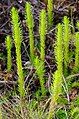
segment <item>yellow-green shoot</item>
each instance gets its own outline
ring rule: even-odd
[[[54,75],[53,76],[54,79],[53,84],[53,93],[51,99],[50,107],[49,110],[49,114],[48,119],[52,119],[53,116],[54,118],[55,111],[55,107],[57,104],[57,102],[59,98],[59,96],[62,92],[62,83],[63,79],[62,81],[63,69],[63,54],[62,50],[63,52],[62,45],[63,41],[62,43],[63,39],[62,34],[63,34],[62,29],[62,25],[60,24],[58,24],[57,29],[56,38],[57,36],[56,40],[57,39],[55,46],[55,57],[57,65],[57,69]]]
[[[17,67],[18,81],[18,90],[20,94],[21,97],[24,97],[25,93],[24,84],[24,79],[22,67],[21,52],[21,43],[23,38],[22,35],[22,29],[20,25],[20,22],[18,13],[17,9],[13,7],[11,10],[11,16],[12,22],[11,20],[12,26],[13,37],[14,41],[16,50],[16,59]]]
[[[79,32],[77,32],[75,36],[75,67],[74,68],[75,72],[78,72],[79,70]]]
[[[70,34],[70,24],[68,23],[70,23],[68,18],[69,17],[65,16],[63,22],[63,26],[64,24],[63,29],[63,33],[64,31],[63,36],[63,49],[64,57],[63,55],[64,59],[64,71],[65,69],[64,74],[65,76],[68,75],[68,71],[67,73],[68,69],[69,57],[69,48]]]
[[[36,71],[37,76],[38,76],[41,88],[42,97],[43,96],[44,96],[46,92],[45,89],[44,82],[45,84],[44,75],[45,71],[44,66],[43,60],[42,62],[38,57],[36,57],[34,63],[34,64]]]
[[[45,66],[44,66],[44,62],[45,62],[45,40],[46,40],[46,32],[47,32],[47,20],[46,20],[46,11],[43,9],[41,11],[39,16],[39,35],[40,35],[40,60],[37,58],[35,59],[36,65],[37,65],[36,70],[38,76],[40,81],[40,85],[41,85],[41,91],[42,91],[42,95],[44,95],[45,94],[45,87],[44,87],[44,82],[46,81],[44,80],[44,72],[45,72],[45,68],[44,68]],[[37,68],[38,67],[38,64],[37,63],[39,63],[39,68]],[[39,69],[40,68],[40,69]]]
[[[39,29],[40,41],[40,51],[41,49],[40,54],[40,59],[43,61],[45,61],[45,42],[46,38],[47,24],[46,15],[46,11],[43,9],[40,13],[39,19],[40,19],[39,25]]]
[[[48,27],[51,28],[53,24],[53,0],[48,0],[47,9],[47,11],[48,15],[47,13],[48,17]]]
[[[12,45],[12,41],[10,36],[9,35],[6,37],[6,41],[5,44],[6,42],[7,55],[7,71],[10,72],[11,71],[12,63],[11,51]]]
[[[34,25],[34,21],[31,8],[31,5],[28,1],[25,6],[25,14],[26,24],[28,28],[29,33],[29,37],[30,51],[30,56],[32,63],[34,59],[34,36],[33,31]]]
[[[63,40],[63,32],[62,25],[59,23],[57,26],[57,30],[56,37],[57,41],[56,39],[54,54],[55,52],[55,57],[57,65],[57,70],[61,72],[62,72],[63,58],[63,46],[62,48]]]

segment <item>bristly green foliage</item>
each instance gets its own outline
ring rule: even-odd
[[[70,34],[70,29],[69,22],[70,24],[68,17],[66,16],[64,16],[63,25],[64,25],[63,30],[64,34],[63,32],[63,49],[64,57],[63,55],[64,61],[64,71],[65,69],[64,74],[65,76],[69,73],[67,72],[68,70],[69,56],[69,48]]]
[[[53,24],[53,0],[48,0],[47,10],[48,14],[48,27],[51,28]]]
[[[38,58],[36,58],[36,62],[37,62],[40,64],[36,66],[41,66],[41,68],[37,71],[39,71],[38,74],[40,82],[41,87],[42,95],[45,94],[45,89],[44,84],[45,80],[44,82],[44,76],[45,68],[44,70],[45,65],[44,67],[45,57],[45,42],[46,38],[47,26],[46,16],[46,12],[43,8],[43,10],[41,10],[39,18],[40,19],[39,24],[39,28],[40,42],[40,62]],[[37,67],[36,69],[38,69]]]
[[[59,96],[62,92],[62,82],[63,68],[63,54],[62,50],[63,52],[62,46],[63,40],[62,33],[63,35],[62,30],[62,25],[60,24],[58,24],[57,29],[57,33],[56,34],[57,40],[55,46],[55,55],[57,66],[57,70],[53,76],[54,79],[53,84],[53,94],[51,100],[49,111],[49,114],[48,119],[52,119],[50,118],[54,117],[55,111],[54,113],[55,109],[56,104],[57,106],[57,101],[59,97]]]
[[[40,41],[40,51],[41,49],[40,54],[40,59],[43,61],[45,61],[45,42],[46,38],[47,24],[46,15],[46,11],[43,9],[40,13],[40,17],[39,15],[40,20],[39,27]]]
[[[53,99],[56,103],[58,99],[60,94],[61,94],[62,90],[62,74],[63,76],[62,71],[58,71],[58,69],[53,76],[54,79],[53,84]]]
[[[8,36],[7,35],[6,40],[5,44],[6,42],[7,55],[7,71],[10,72],[11,70],[12,64],[11,51],[12,45],[12,41],[10,36]]]
[[[75,67],[74,68],[75,72],[78,72],[79,70],[79,32],[77,32],[75,36]]]
[[[22,38],[22,32],[19,20],[18,11],[13,7],[11,10],[11,16],[12,22],[11,20],[12,26],[13,37],[16,49],[16,60],[17,66],[18,80],[18,86],[19,88],[18,89],[20,93],[20,96],[23,97],[24,97],[25,93],[24,86],[24,80],[22,67],[21,54],[21,44],[23,36]]]
[[[54,75],[54,80],[53,85],[54,89],[53,87],[53,92],[55,96],[54,97],[55,99],[53,100],[57,100],[60,93],[58,93],[62,91],[60,91],[62,82],[63,68],[63,46],[62,48],[63,44],[63,40],[62,33],[63,35],[62,25],[60,24],[58,24],[57,29],[56,38],[57,36],[56,40],[57,39],[55,46],[55,51],[54,49],[55,53],[54,51],[55,55],[55,57],[57,65],[57,70]],[[61,86],[56,86],[59,85]],[[56,88],[57,87],[59,88]],[[59,91],[58,92],[58,90],[59,90]]]
[[[59,23],[57,27],[56,39],[57,39],[55,46],[55,50],[54,50],[56,62],[57,64],[57,69],[58,71],[62,71],[62,67],[63,57],[63,48],[62,47],[63,39],[62,35],[63,37],[62,29],[62,25]]]
[[[34,25],[34,21],[31,9],[31,5],[28,1],[25,6],[25,14],[26,24],[28,28],[29,32],[29,37],[30,51],[30,56],[32,63],[34,59],[34,36],[33,31]]]
[[[36,73],[38,76],[41,88],[42,97],[43,96],[44,96],[46,91],[45,90],[44,82],[45,84],[44,77],[45,70],[44,67],[44,62],[38,59],[40,58],[36,57],[34,62],[35,70],[36,68]]]

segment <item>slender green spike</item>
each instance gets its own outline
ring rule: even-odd
[[[54,80],[53,83],[53,87],[52,85],[53,89],[53,95],[52,95],[50,104],[49,111],[48,119],[53,119],[54,118],[55,110],[57,105],[57,101],[59,98],[59,96],[62,92],[62,82],[63,68],[63,54],[62,49],[63,51],[62,46],[62,42],[63,44],[62,40],[63,42],[62,38],[63,40],[62,33],[63,35],[62,30],[62,25],[60,24],[58,24],[57,29],[56,38],[57,40],[55,46],[55,56],[57,64],[57,69],[53,76]]]
[[[46,15],[46,11],[44,10],[43,9],[40,13],[40,20],[39,27],[40,41],[40,50],[41,48],[40,57],[43,62],[45,59],[45,44],[46,36],[47,26]]]
[[[48,0],[47,10],[48,14],[48,26],[50,29],[53,24],[53,0]]]
[[[69,55],[69,48],[70,34],[70,27],[69,23],[70,23],[68,18],[69,17],[65,16],[63,22],[64,27],[63,28],[64,33],[63,34],[63,40],[64,50],[63,48],[64,52],[63,51],[64,55],[64,67],[65,73],[64,71],[65,75],[65,77],[68,73],[68,71],[67,73],[68,69]]]
[[[63,41],[63,37],[61,36],[63,36],[62,31],[62,25],[59,23],[57,27],[56,39],[57,39],[55,46],[55,51],[54,49],[55,53],[55,56],[57,64],[57,68],[58,70],[62,69],[63,55],[62,45]]]
[[[25,14],[26,24],[28,28],[29,32],[29,38],[30,50],[30,54],[31,60],[33,63],[34,57],[34,32],[33,34],[34,22],[33,17],[31,9],[31,5],[28,1],[25,6]]]
[[[16,60],[17,66],[18,80],[18,86],[19,88],[18,89],[20,93],[20,96],[23,97],[25,96],[24,82],[24,79],[22,67],[21,54],[21,44],[23,36],[22,35],[22,30],[20,29],[22,29],[20,25],[18,12],[16,8],[13,7],[11,10],[11,14],[12,22],[11,20],[12,26],[13,37],[16,49]]]
[[[35,70],[36,68],[36,73],[38,76],[41,88],[42,97],[43,96],[46,94],[44,83],[45,83],[44,76],[45,71],[44,66],[44,62],[42,61],[37,57],[36,57],[34,62]]]
[[[11,51],[12,45],[12,41],[10,36],[8,36],[7,35],[6,40],[5,44],[6,42],[7,55],[7,71],[10,72],[11,70],[12,64]]]
[[[75,36],[75,48],[76,46],[75,51],[75,67],[74,68],[75,72],[78,72],[79,70],[79,32],[77,32]]]

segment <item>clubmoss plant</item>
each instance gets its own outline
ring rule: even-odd
[[[53,0],[48,0],[47,10],[48,16],[48,26],[50,29],[53,24]]]
[[[45,80],[44,82],[44,76],[45,68],[44,70],[45,65],[44,67],[45,57],[45,42],[46,38],[47,26],[46,13],[47,12],[43,9],[44,10],[41,10],[39,18],[39,28],[40,42],[40,61],[37,57],[35,60],[37,66],[36,69],[38,71],[36,71],[40,81],[42,95],[45,94],[45,89],[44,84]],[[40,68],[39,70],[38,65]],[[39,62],[39,65],[38,64]]]
[[[63,38],[62,35],[63,37],[62,33],[63,35],[62,31],[63,33],[62,29],[62,25],[59,23],[57,26],[57,30],[56,37],[57,41],[56,41],[54,53],[55,53],[55,57],[57,65],[57,70],[61,72],[62,72],[63,58],[63,50],[62,46],[63,42]]]
[[[34,57],[34,36],[33,31],[34,25],[34,21],[31,9],[31,5],[28,1],[25,6],[25,14],[26,24],[28,28],[29,32],[29,38],[30,50],[30,54],[31,60],[33,63]]]
[[[57,29],[57,35],[56,33],[57,40],[55,46],[55,55],[57,66],[57,70],[53,76],[54,79],[53,84],[53,95],[52,95],[50,104],[49,113],[48,119],[52,119],[52,117],[54,117],[56,105],[57,105],[57,101],[59,97],[59,96],[62,92],[62,82],[63,68],[63,54],[62,50],[63,52],[62,45],[63,40],[62,33],[63,35],[62,30],[62,25],[60,24],[58,24]]]
[[[35,59],[34,64],[36,71],[37,76],[38,74],[39,81],[40,83],[42,96],[44,96],[46,91],[45,90],[44,82],[45,84],[44,78],[45,68],[44,70],[44,65],[43,61],[39,60],[38,55]]]
[[[11,20],[12,26],[13,37],[16,49],[16,60],[17,66],[18,80],[18,86],[19,88],[18,89],[20,93],[20,96],[23,97],[24,97],[25,93],[24,84],[24,80],[22,67],[21,54],[21,44],[23,36],[22,38],[22,32],[20,24],[19,17],[17,9],[13,7],[11,10],[11,16],[12,22]]]
[[[40,18],[39,16],[40,20],[39,27],[40,41],[40,51],[41,49],[40,54],[40,59],[43,61],[45,61],[45,42],[46,38],[47,24],[46,15],[46,11],[43,9],[40,13]]]
[[[75,67],[74,68],[75,72],[78,72],[79,70],[79,32],[77,32],[75,36]]]
[[[11,37],[9,35],[6,37],[6,41],[5,44],[6,42],[7,55],[7,71],[10,72],[11,71],[12,63],[11,53],[12,43]]]
[[[68,17],[66,16],[64,16],[63,25],[64,25],[63,30],[64,31],[63,36],[63,42],[64,48],[63,46],[64,50],[63,48],[64,52],[63,51],[64,55],[64,71],[65,69],[64,74],[65,76],[69,73],[67,72],[68,70],[69,56],[69,48],[70,34],[70,29],[69,22],[70,24]]]

